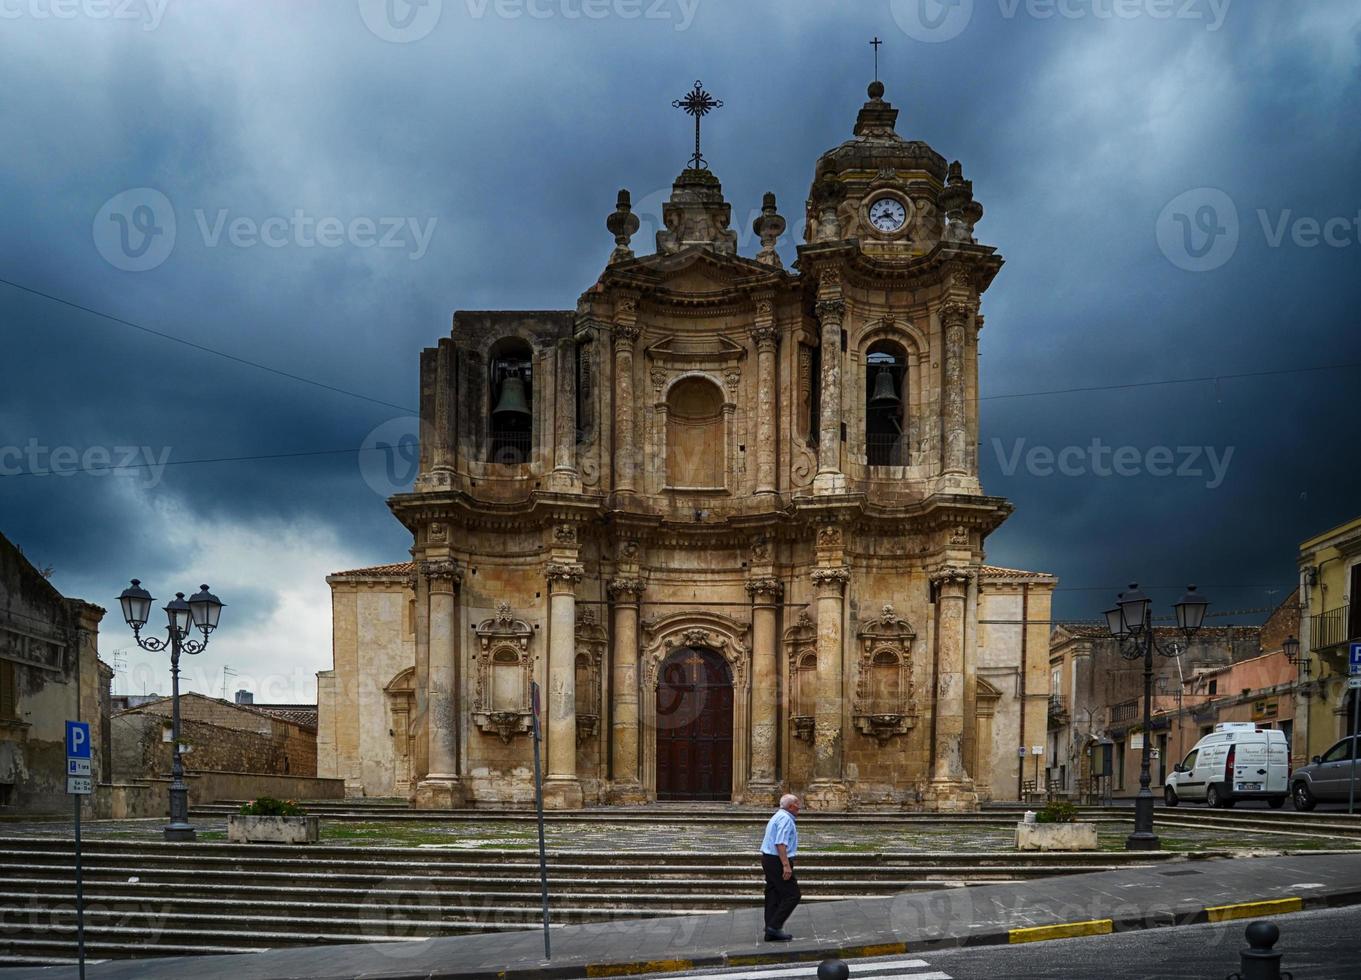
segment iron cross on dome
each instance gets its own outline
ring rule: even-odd
[[[707,164],[701,154],[700,147],[701,119],[711,111],[723,107],[723,101],[714,99],[703,87],[701,80],[696,80],[694,87],[684,98],[672,101],[673,107],[681,109],[695,118],[695,151],[689,162],[692,169],[707,169]]]

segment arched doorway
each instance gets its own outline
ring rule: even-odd
[[[660,667],[656,702],[657,800],[707,800],[728,802],[732,799],[733,740],[733,682],[727,663],[717,654],[706,649],[686,648],[670,654]]]

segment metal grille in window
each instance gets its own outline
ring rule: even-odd
[[[0,718],[9,719],[17,719],[17,693],[16,674],[14,664],[7,660],[0,660]]]
[[[1112,710],[1112,721],[1117,722],[1133,721],[1138,715],[1138,701],[1128,701],[1114,706]]]

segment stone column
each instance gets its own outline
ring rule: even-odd
[[[583,806],[583,795],[576,771],[575,660],[576,599],[575,589],[585,571],[577,562],[550,562],[545,568],[549,590],[549,627],[547,721],[547,764],[544,791],[545,806],[557,809],[575,809]]]
[[[428,645],[429,655],[426,727],[428,771],[416,787],[416,806],[422,810],[463,807],[467,801],[466,787],[460,781],[458,754],[458,723],[462,706],[459,694],[459,661],[460,641],[457,592],[462,577],[456,562],[447,558],[422,561],[420,568],[428,583]]]
[[[610,793],[610,802],[625,804],[646,802],[646,796],[641,784],[639,762],[640,714],[638,667],[638,635],[639,601],[645,586],[641,580],[634,578],[619,578],[610,583],[609,592],[613,605],[612,691],[612,725],[613,783]]]
[[[976,810],[977,799],[973,783],[964,765],[962,750],[965,714],[964,683],[965,607],[971,575],[966,568],[946,567],[937,570],[931,577],[937,596],[937,664],[935,714],[934,768],[926,799],[929,808],[940,811]]]
[[[633,380],[634,367],[633,363],[634,345],[640,333],[637,323],[636,300],[626,299],[617,303],[614,327],[614,374],[616,433],[614,452],[614,490],[618,493],[634,493],[637,489],[637,474],[640,468],[635,439],[635,398]]]
[[[576,348],[575,341],[570,337],[559,342],[555,364],[556,378],[554,467],[552,480],[556,489],[569,490],[575,487],[577,479],[575,455],[576,449],[576,391],[575,362]]]
[[[416,785],[429,771],[428,755],[429,625],[428,604],[429,596],[427,579],[417,564],[411,574],[409,582],[414,594],[416,615],[414,644],[415,661],[413,718],[412,723],[413,753],[411,779],[411,791],[414,795]]]
[[[746,588],[753,600],[752,651],[751,753],[750,772],[745,801],[750,804],[772,805],[778,801],[780,786],[776,779],[776,749],[778,738],[778,669],[779,657],[777,631],[778,604],[784,593],[783,584],[778,579],[766,577],[748,581]]]
[[[944,453],[943,472],[967,475],[969,471],[968,448],[968,431],[966,407],[965,347],[966,329],[970,308],[962,302],[949,302],[942,308],[941,315],[945,346],[942,403],[942,422]]]
[[[777,399],[776,352],[778,341],[778,330],[772,320],[771,305],[767,300],[758,304],[756,326],[751,332],[757,348],[758,379],[756,413],[756,493],[773,493],[777,491],[776,480]]]
[[[840,470],[842,409],[841,388],[842,365],[841,336],[845,304],[840,298],[819,300],[816,307],[821,326],[821,380],[818,470],[814,483],[815,491],[838,492],[845,489],[844,478]]]
[[[817,592],[817,657],[813,780],[807,792],[810,807],[821,810],[846,809],[850,796],[843,780],[843,635],[844,595],[850,572],[843,566],[814,568],[811,576]]]

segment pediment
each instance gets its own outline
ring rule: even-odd
[[[789,278],[787,273],[739,256],[721,255],[701,246],[692,246],[671,255],[656,254],[641,257],[607,270],[604,281],[635,289],[650,291],[662,298],[677,301],[697,301],[725,299],[734,291],[779,284]]]

